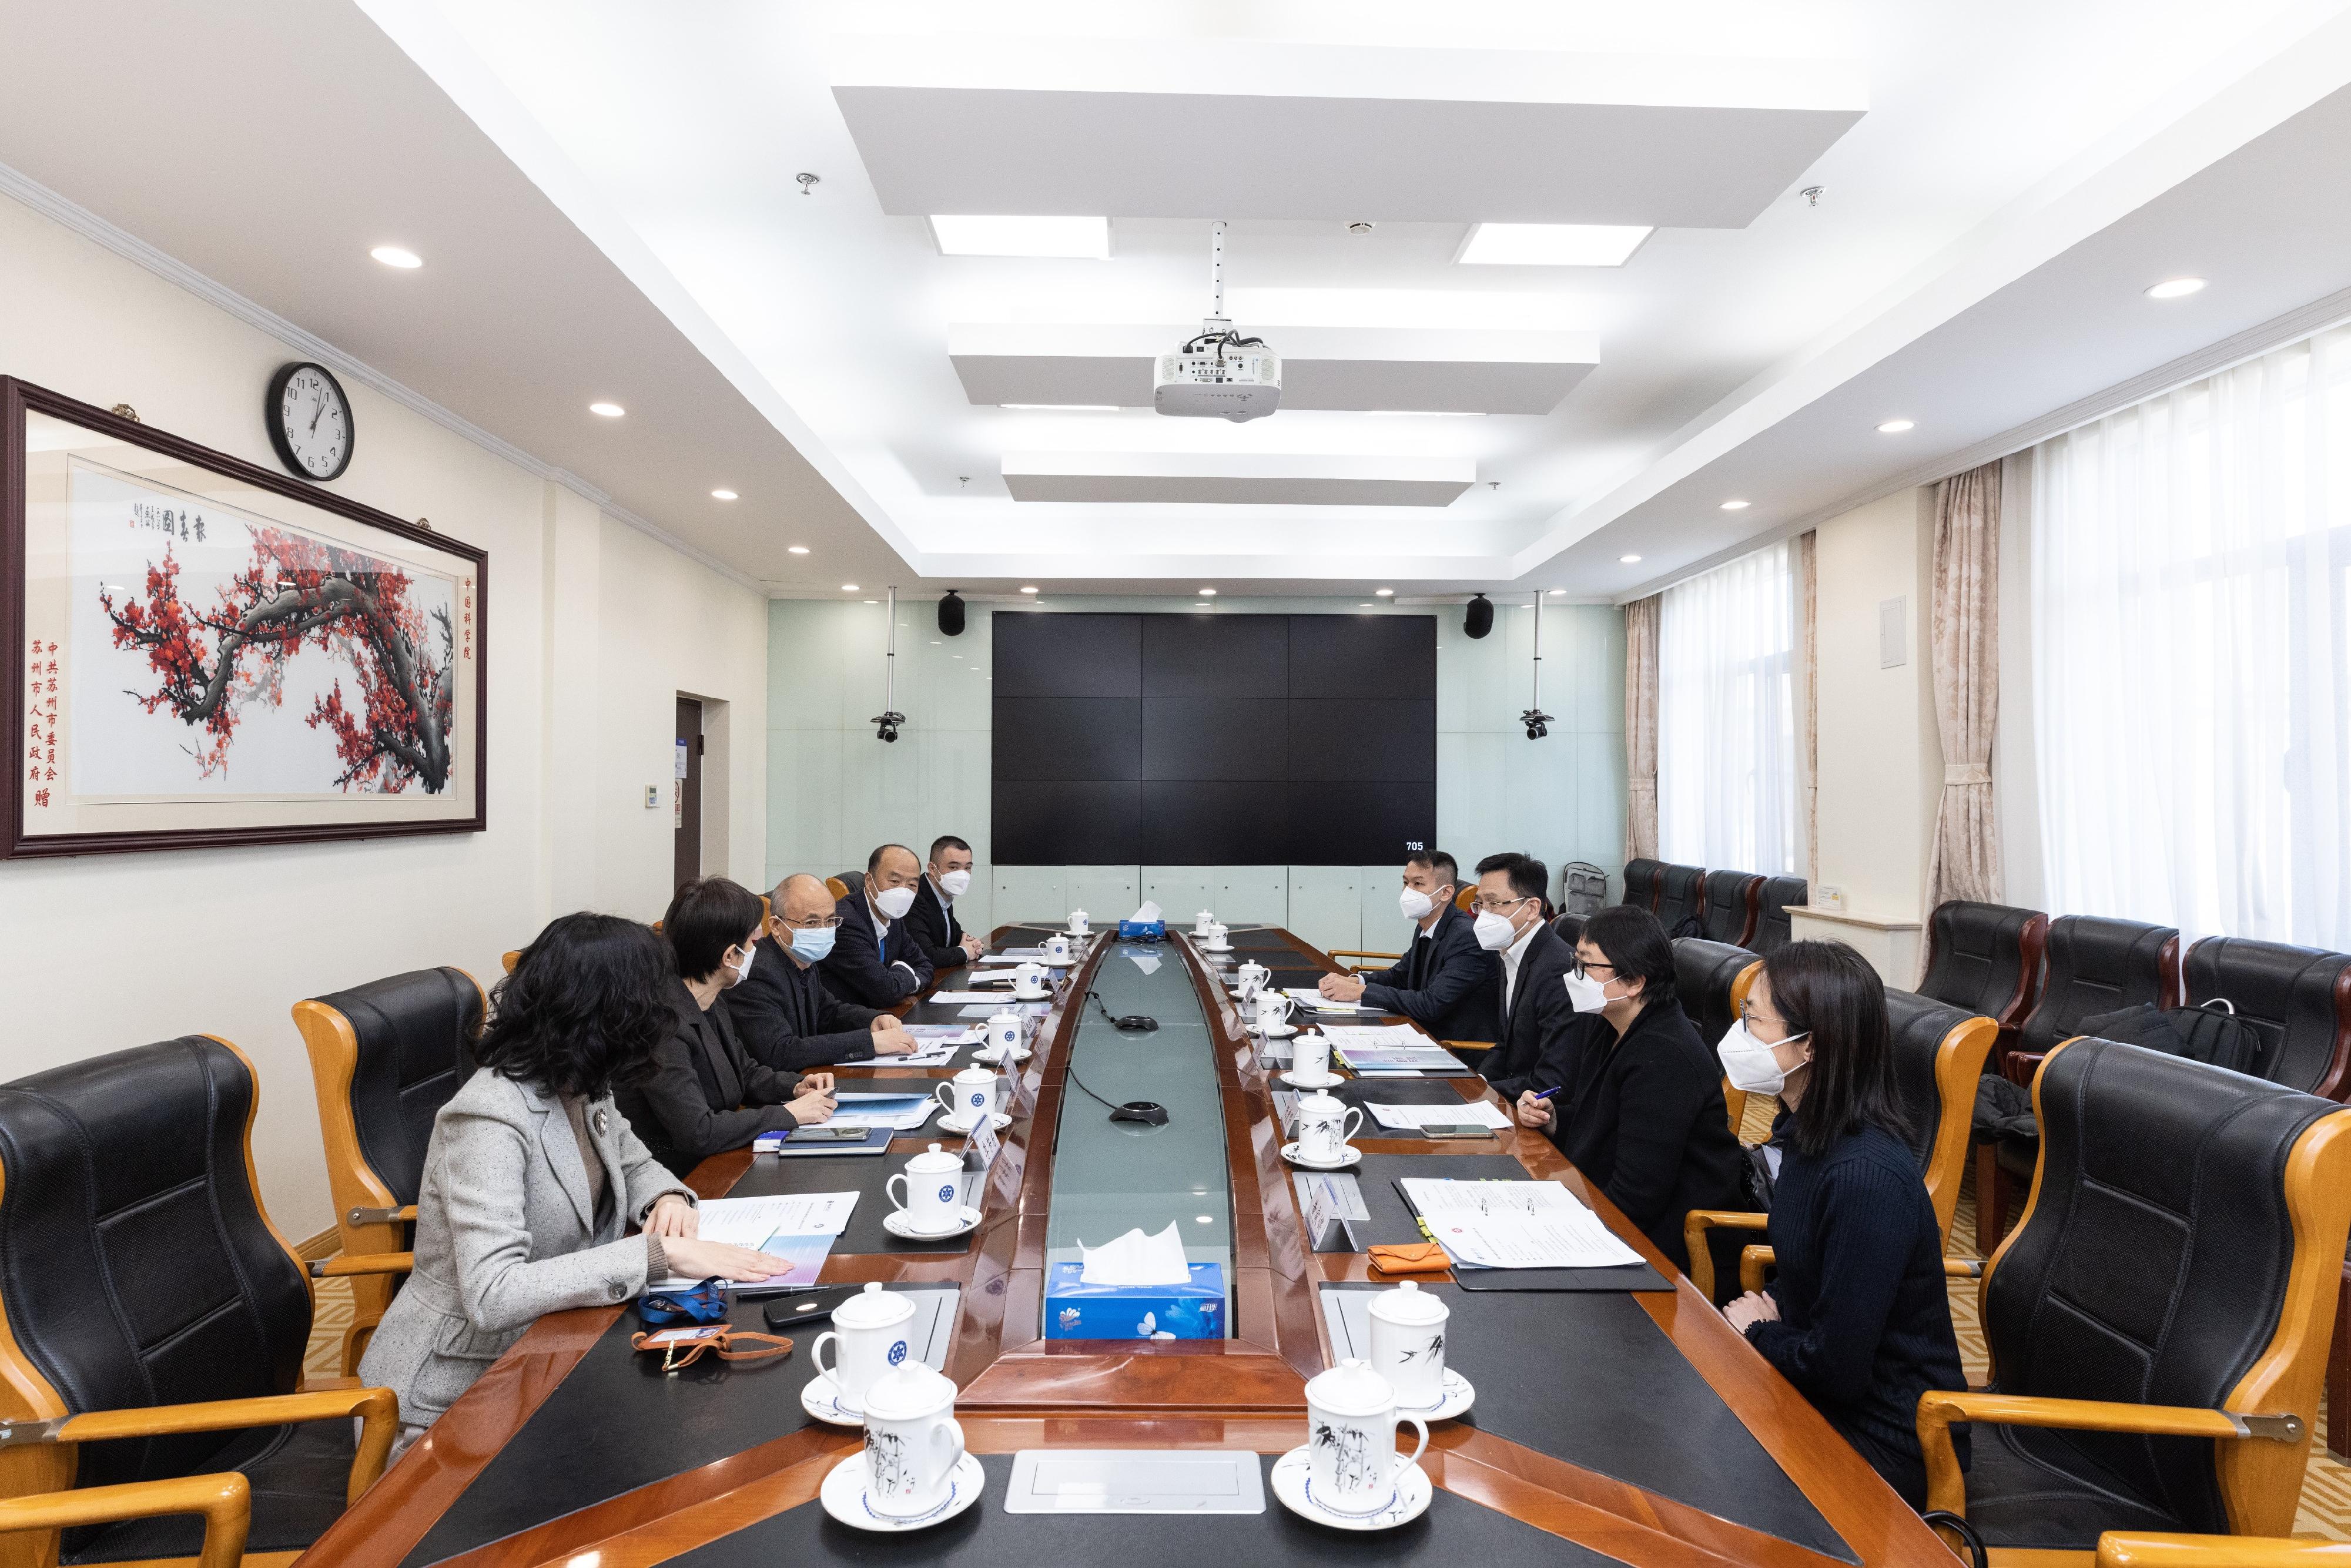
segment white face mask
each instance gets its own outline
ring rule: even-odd
[[[1481,947],[1489,951],[1504,952],[1516,942],[1520,934],[1513,923],[1506,916],[1489,911],[1480,911],[1477,915],[1474,925],[1475,935]]]
[[[743,949],[743,957],[740,965],[729,967],[733,977],[729,985],[738,985],[747,979],[756,958],[756,946],[747,946]]]
[[[939,888],[949,897],[960,897],[969,890],[973,875],[967,869],[944,873],[937,879]]]
[[[1734,1023],[1717,1046],[1718,1056],[1733,1088],[1749,1092],[1777,1094],[1784,1088],[1786,1076],[1774,1054],[1777,1046],[1761,1041],[1750,1032],[1743,1019]],[[1806,1039],[1808,1035],[1794,1035],[1779,1044],[1788,1044]]]
[[[1416,922],[1425,919],[1436,906],[1430,894],[1409,887],[1402,889],[1399,899],[1400,911],[1405,918]]]
[[[1606,996],[1604,983],[1593,980],[1587,976],[1570,970],[1562,976],[1573,1010],[1579,1013],[1597,1013],[1603,1011],[1611,998]]]
[[[893,921],[904,917],[910,911],[914,896],[914,889],[910,887],[896,887],[879,893],[874,899],[876,906],[885,917]]]

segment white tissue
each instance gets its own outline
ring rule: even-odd
[[[1087,1284],[1115,1286],[1143,1286],[1188,1283],[1190,1268],[1175,1221],[1159,1233],[1147,1235],[1137,1227],[1099,1248],[1088,1248],[1081,1239],[1078,1244],[1082,1257],[1081,1281]]]
[[[1134,923],[1146,924],[1160,921],[1163,917],[1162,907],[1154,901],[1145,901],[1134,913],[1131,918]]]

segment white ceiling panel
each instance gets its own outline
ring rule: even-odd
[[[1006,454],[1000,465],[1007,487],[1016,501],[1048,502],[1445,507],[1476,482],[1475,463],[1458,458],[1214,453],[1042,452]]]
[[[1282,360],[1283,409],[1297,411],[1406,411],[1546,415],[1599,363],[1597,336],[1587,333],[1405,329],[1263,329],[1267,344]],[[972,403],[1150,406],[1155,355],[1175,350],[1194,330],[1187,326],[1069,326],[981,323],[949,326],[949,356]]]
[[[831,90],[886,214],[1096,214],[1121,217],[1556,223],[1740,228],[1750,224],[1862,117],[1867,107],[1861,67],[1849,61],[1386,48],[1222,39],[927,38],[892,35],[831,40]]]

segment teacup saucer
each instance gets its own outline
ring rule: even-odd
[[[947,1115],[940,1118],[936,1124],[939,1130],[960,1135],[968,1134],[973,1130],[974,1123],[971,1119],[956,1115]],[[992,1113],[993,1126],[999,1131],[1008,1126],[1012,1119],[1008,1113],[997,1112]]]
[[[1293,1071],[1285,1071],[1280,1075],[1283,1082],[1294,1087],[1310,1090],[1320,1090],[1335,1086],[1343,1081],[1340,1076],[1327,1071],[1318,1076],[1309,1077]]]
[[[1293,1141],[1281,1145],[1280,1152],[1282,1158],[1294,1166],[1311,1170],[1339,1170],[1351,1168],[1362,1162],[1363,1152],[1349,1145],[1343,1157],[1328,1163],[1308,1159],[1301,1155],[1299,1142]]]
[[[1016,988],[1007,994],[1012,999],[1027,1002],[1035,1002],[1050,1000],[1052,993],[1049,990],[1043,989],[1033,992],[1025,992]]]
[[[1006,1059],[1006,1053],[996,1048],[983,1048],[974,1052],[973,1061],[985,1064],[1000,1065]],[[1033,1053],[1026,1049],[1017,1049],[1009,1054],[1014,1064],[1027,1061]]]
[[[1285,1039],[1295,1035],[1300,1031],[1296,1026],[1285,1023],[1263,1027],[1259,1032],[1270,1039]]]
[[[905,1210],[893,1210],[883,1218],[883,1228],[893,1236],[908,1240],[927,1240],[946,1239],[967,1234],[978,1225],[982,1217],[978,1208],[967,1206],[958,1206],[956,1222],[947,1228],[936,1232],[914,1229],[908,1222]]]
[[[1435,1406],[1425,1408],[1399,1406],[1399,1413],[1416,1416],[1428,1422],[1454,1419],[1467,1413],[1474,1403],[1475,1389],[1468,1380],[1457,1370],[1448,1367],[1445,1370],[1441,1399]]]
[[[1337,1529],[1363,1531],[1392,1529],[1420,1516],[1429,1506],[1434,1490],[1428,1477],[1415,1462],[1397,1457],[1393,1489],[1384,1503],[1369,1511],[1340,1511],[1325,1507],[1311,1492],[1310,1448],[1302,1446],[1282,1455],[1272,1468],[1271,1483],[1277,1500],[1302,1518]]]
[[[893,1533],[918,1530],[937,1524],[967,1510],[981,1496],[986,1475],[977,1458],[967,1453],[958,1460],[950,1477],[946,1499],[928,1512],[904,1520],[874,1512],[866,1495],[866,1457],[862,1449],[836,1465],[820,1485],[820,1498],[826,1513],[843,1524],[872,1531]]]
[[[1200,944],[1201,949],[1206,952],[1221,954],[1234,951],[1229,942],[1210,942]]]
[[[804,1411],[818,1421],[831,1425],[854,1428],[862,1427],[862,1414],[849,1410],[839,1402],[839,1387],[831,1374],[820,1373],[802,1386],[800,1399]]]

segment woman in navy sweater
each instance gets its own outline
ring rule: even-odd
[[[1782,1153],[1768,1223],[1778,1274],[1770,1288],[1732,1301],[1724,1314],[1914,1509],[1926,1506],[1926,1475],[1915,1423],[1918,1398],[1928,1390],[1966,1388],[1949,1307],[1938,1221],[1905,1138],[1882,981],[1864,958],[1842,943],[1801,941],[1774,950],[1745,999],[1741,1019],[1717,1049],[1734,1087],[1779,1094],[1786,1107],[1772,1137]],[[1953,1437],[1963,1468],[1970,1452],[1961,1428]]]

